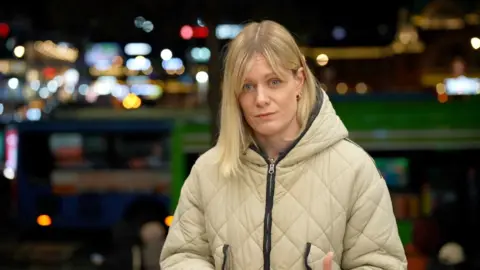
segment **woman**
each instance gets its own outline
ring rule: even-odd
[[[322,269],[323,263],[325,269],[406,269],[406,259],[399,237],[388,191],[372,160],[366,152],[347,139],[348,132],[336,114],[327,96],[319,87],[294,39],[284,27],[271,21],[250,24],[231,42],[226,58],[221,109],[221,127],[217,145],[197,159],[183,187],[178,206],[160,260],[162,270],[182,269]]]

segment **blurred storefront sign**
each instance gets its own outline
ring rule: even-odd
[[[449,78],[445,80],[445,86],[446,94],[449,95],[475,95],[480,94],[480,83],[478,78],[471,78],[464,76],[458,76],[460,77],[453,78]]]
[[[41,60],[55,60],[68,62],[75,63],[79,56],[78,49],[74,47],[71,44],[63,42],[55,43],[52,41],[48,40],[46,41],[42,41],[30,42],[26,44],[25,49],[26,47],[25,54],[28,61]]]
[[[149,192],[153,191],[160,192],[164,192],[168,191],[170,180],[170,176],[166,174],[163,175],[157,171],[147,170],[148,171],[134,170],[111,170],[103,171],[98,170],[94,171],[54,171],[52,174],[52,183],[54,192],[58,194],[64,194],[66,193],[73,194],[85,192],[135,192]]]
[[[27,66],[25,61],[21,60],[0,60],[0,73],[4,75],[20,75],[25,73],[26,72],[26,68]]]

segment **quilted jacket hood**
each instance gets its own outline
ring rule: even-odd
[[[285,155],[282,159],[280,166],[290,166],[310,158],[316,154],[321,152],[332,145],[348,136],[348,132],[343,123],[337,115],[328,97],[323,90],[319,90],[318,99],[316,105],[313,110],[305,129],[286,151]],[[257,153],[259,151],[255,149],[249,149],[245,154],[244,159],[255,164],[260,165],[265,164],[265,159]]]

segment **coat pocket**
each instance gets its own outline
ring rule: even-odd
[[[222,268],[220,269],[225,270],[229,269],[228,268],[228,261],[229,263],[228,259],[229,255],[228,257],[229,251],[229,245],[224,245],[222,250],[223,256]]]
[[[306,245],[304,256],[304,265],[306,270],[323,270],[323,260],[329,251],[324,252],[321,249],[309,242]],[[340,270],[340,269],[339,265],[335,262],[335,256],[334,259],[332,263],[332,270]]]
[[[229,270],[233,269],[228,265],[232,262],[230,262],[231,259],[229,255],[230,253],[230,246],[227,244],[224,245],[219,247],[215,250],[215,257],[214,255],[215,261],[215,269],[220,270]]]

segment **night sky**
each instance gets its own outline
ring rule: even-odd
[[[176,48],[182,49],[186,46],[203,44],[188,44],[179,37],[179,30],[182,25],[195,24],[198,18],[203,19],[210,9],[207,1],[217,9],[213,12],[220,23],[242,23],[252,20],[272,19],[282,23],[298,37],[302,45],[321,46],[381,45],[390,43],[396,31],[398,8],[403,7],[413,10],[426,4],[429,0],[392,0],[348,1],[342,0],[320,1],[294,0],[244,0],[240,1],[228,0],[223,1],[217,0],[159,0],[137,0],[133,1],[119,0],[92,0],[74,1],[56,0],[24,2],[11,0],[3,2],[0,14],[0,20],[9,21],[15,18],[23,18],[30,21],[32,28],[22,35],[29,39],[47,37],[52,33],[58,35],[82,40],[97,41],[138,42],[149,42],[154,46]],[[153,22],[155,28],[150,34],[134,27],[134,18],[138,16],[142,16]],[[334,29],[344,31],[345,37],[341,40],[336,40],[333,36]],[[473,1],[461,0],[469,3]]]

